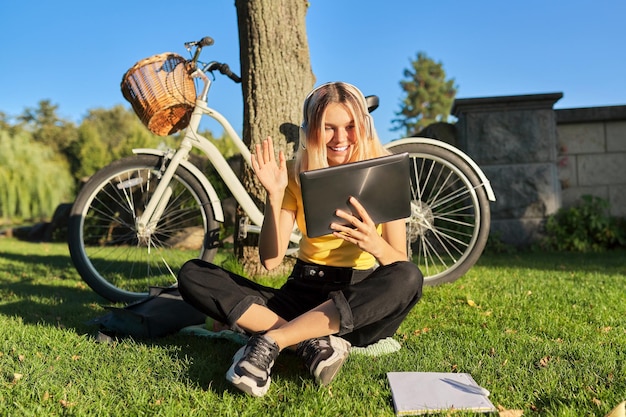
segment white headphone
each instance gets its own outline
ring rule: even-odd
[[[333,84],[341,84],[347,87],[355,93],[360,101],[365,115],[365,122],[364,120],[366,134],[369,138],[373,137],[372,130],[373,122],[370,114],[369,114],[367,101],[361,91],[355,86],[351,84],[343,82],[327,82],[313,89],[306,97],[303,104],[303,120],[300,126],[299,133],[299,142],[302,149],[306,149],[307,130],[308,126],[307,119],[307,114],[311,99],[319,90]]]

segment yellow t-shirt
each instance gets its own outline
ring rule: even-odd
[[[340,238],[337,238],[331,234],[322,236],[315,238],[309,238],[306,234],[306,228],[301,191],[299,184],[296,183],[294,172],[294,161],[288,161],[289,180],[281,208],[296,212],[296,220],[298,227],[303,235],[299,245],[299,259],[306,262],[337,267],[348,267],[356,269],[369,269],[375,266],[376,260],[372,255],[362,250],[357,246]],[[380,235],[382,228],[379,224],[378,229]]]

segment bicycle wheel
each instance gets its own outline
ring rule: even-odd
[[[418,143],[405,143],[386,147],[393,153],[409,152],[411,171],[412,214],[407,223],[407,247],[411,260],[418,265],[424,275],[424,284],[433,285],[454,281],[463,275],[476,263],[486,244],[490,227],[490,211],[488,198],[479,178],[469,164],[453,152],[444,148],[430,144]]]
[[[216,252],[219,229],[214,217],[208,195],[198,180],[185,167],[179,166],[168,187],[161,214],[157,223],[148,227],[142,232],[136,227],[136,220],[148,203],[161,177],[163,158],[151,155],[140,155],[122,159],[111,164],[97,173],[87,182],[78,195],[71,211],[68,227],[68,244],[72,261],[83,279],[95,292],[113,302],[131,302],[146,297],[150,286],[170,286],[176,283],[176,275],[182,263],[193,258],[201,258],[208,261],[212,260]]]

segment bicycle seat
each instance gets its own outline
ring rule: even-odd
[[[374,111],[379,105],[379,97],[375,95],[365,96],[365,98],[368,108],[368,110],[370,113]]]

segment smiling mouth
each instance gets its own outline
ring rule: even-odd
[[[328,147],[333,151],[338,152],[342,152],[347,150],[350,147],[346,145],[347,146],[335,147]]]

